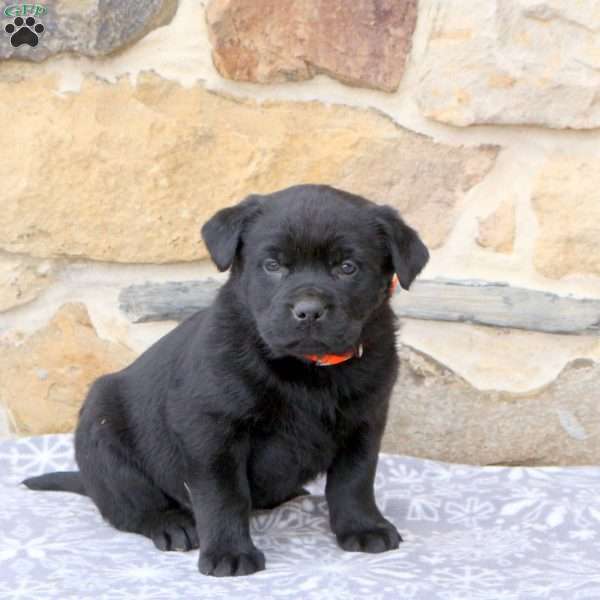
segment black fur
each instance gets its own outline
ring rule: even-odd
[[[199,570],[210,575],[244,575],[265,568],[264,554],[254,546],[249,533],[250,509],[273,507],[304,492],[301,486],[322,472],[327,474],[326,492],[332,529],[343,550],[377,552],[396,548],[401,539],[395,527],[381,515],[374,500],[373,481],[391,391],[397,372],[393,313],[389,305],[388,290],[394,271],[406,289],[428,261],[428,252],[414,231],[406,226],[394,210],[326,186],[296,186],[268,196],[252,196],[237,206],[220,211],[202,228],[206,244],[219,270],[232,269],[213,306],[187,319],[120,372],[100,377],[92,386],[81,411],[74,443],[80,475],[47,475],[24,482],[33,489],[61,489],[89,494],[106,520],[119,529],[146,535],[162,550],[200,548]],[[342,353],[363,345],[364,355],[335,366],[317,366],[304,357],[309,354]]]
[[[65,491],[75,493],[82,495],[87,495],[80,476],[79,472],[54,472],[25,480],[24,482],[30,489],[44,491]]]

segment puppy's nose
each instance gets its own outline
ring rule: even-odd
[[[307,297],[299,300],[293,306],[292,311],[294,318],[299,321],[316,321],[322,318],[326,312],[326,308],[321,300],[313,297]]]

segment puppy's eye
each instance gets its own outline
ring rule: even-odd
[[[358,269],[358,267],[351,261],[344,261],[340,266],[341,272],[345,275],[352,275],[356,273]]]
[[[272,273],[276,273],[280,271],[281,267],[280,263],[276,260],[271,258],[268,258],[263,262],[263,266],[266,271]]]

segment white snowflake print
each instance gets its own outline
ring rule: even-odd
[[[73,494],[32,492],[19,483],[26,477],[50,471],[75,469],[71,435],[55,435],[0,442],[0,600],[169,600],[173,598],[201,598],[205,600],[284,600],[288,598],[307,600],[483,600],[600,600],[600,468],[543,468],[479,467],[449,464],[392,455],[381,455],[376,480],[376,497],[383,514],[398,527],[405,541],[396,550],[380,554],[346,553],[339,548],[330,527],[323,477],[307,486],[312,495],[294,499],[273,510],[253,512],[251,530],[254,542],[266,554],[267,570],[248,577],[216,578],[201,576],[197,570],[197,551],[182,553],[161,553],[146,537],[117,531],[104,522],[91,499]]]
[[[495,511],[493,504],[488,501],[482,501],[476,497],[466,498],[466,502],[461,503],[453,502],[447,502],[445,506],[445,511],[448,516],[448,523],[457,524],[461,524],[470,528],[478,527],[483,522],[490,520]]]

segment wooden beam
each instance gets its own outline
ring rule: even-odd
[[[215,298],[223,282],[210,278],[205,280],[195,281],[156,283],[149,283],[133,285],[123,289],[119,296],[119,306],[131,322],[138,323],[168,320],[181,321],[201,309],[209,306]]]
[[[391,303],[398,317],[439,321],[464,322],[491,326],[576,335],[600,335],[600,299],[575,298],[498,283],[464,280],[422,280],[415,283],[409,292],[401,291],[396,293]],[[154,283],[129,286],[122,291],[119,298],[121,309],[132,322],[139,323],[152,321],[173,320],[180,321],[202,308],[210,306],[223,282],[211,279],[201,281]]]

